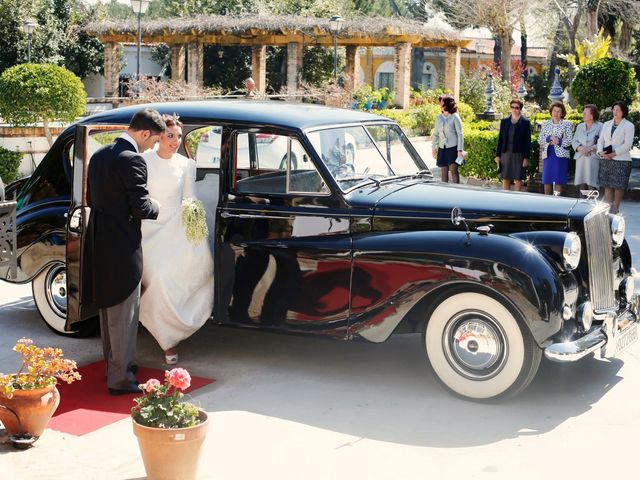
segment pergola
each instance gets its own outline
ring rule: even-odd
[[[202,16],[144,21],[141,28],[143,43],[167,43],[171,49],[172,79],[202,85],[204,67],[203,62],[205,45],[231,46],[236,45],[252,47],[252,75],[259,91],[266,91],[266,46],[287,46],[287,71],[286,86],[289,91],[297,90],[302,69],[303,50],[304,46],[332,46],[334,38],[327,19],[293,16]],[[456,31],[441,25],[432,25],[399,18],[359,17],[345,20],[342,28],[336,37],[337,45],[346,47],[346,78],[349,83],[357,78],[357,68],[359,64],[359,47],[393,47],[395,51],[394,86],[396,105],[403,107],[409,105],[412,47],[441,48],[446,52],[444,87],[453,91],[456,98],[459,92],[461,48],[469,45],[470,40],[462,39]],[[108,21],[89,25],[86,32],[98,37],[105,46],[105,92],[107,96],[115,96],[118,90],[119,70],[119,50],[121,43],[137,43],[137,25],[133,22],[119,23]]]

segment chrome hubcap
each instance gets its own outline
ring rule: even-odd
[[[473,311],[465,311],[450,319],[444,332],[443,341],[444,352],[450,364],[461,374],[468,378],[485,380],[494,376],[500,371],[507,357],[508,351],[505,335],[497,323],[483,312]]]
[[[47,299],[50,306],[55,313],[61,317],[66,317],[67,305],[67,294],[66,271],[65,266],[58,266],[50,269],[47,275],[45,284]]]

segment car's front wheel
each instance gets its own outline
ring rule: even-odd
[[[540,364],[542,353],[525,325],[501,302],[487,295],[476,292],[460,292],[447,297],[438,304],[427,322],[424,339],[427,355],[437,377],[447,388],[457,395],[471,400],[499,400],[518,394],[533,380]]]
[[[67,310],[67,292],[66,265],[59,263],[48,265],[48,266],[32,280],[32,290],[34,301],[40,315],[48,327],[55,332],[61,335],[78,337],[90,335],[96,331],[96,322],[82,322],[79,329],[71,332],[65,331],[65,327]]]

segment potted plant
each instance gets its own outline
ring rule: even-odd
[[[378,105],[378,109],[385,109],[393,101],[394,97],[394,92],[389,89],[389,87],[383,87],[378,90],[378,98],[379,96]]]
[[[134,399],[136,404],[131,411],[134,433],[137,437],[148,480],[174,479],[179,478],[184,480],[195,479],[201,450],[208,428],[208,415],[191,403],[181,401],[185,394],[181,393],[191,385],[191,378],[187,370],[178,367],[165,372],[164,383],[154,378],[139,386],[144,393],[141,397]]]
[[[364,84],[355,91],[353,95],[354,100],[358,103],[358,108],[369,111],[372,107],[372,100],[373,90],[370,84]]]
[[[0,418],[15,446],[32,444],[43,432],[59,403],[60,398],[56,385],[58,379],[70,383],[81,378],[75,361],[63,358],[63,353],[60,348],[46,347],[41,348],[35,345],[31,339],[24,338],[17,341],[13,348],[21,357],[23,363],[16,374],[0,374]]]

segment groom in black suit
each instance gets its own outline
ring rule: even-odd
[[[146,163],[140,154],[155,145],[166,126],[158,112],[149,108],[138,111],[133,117],[127,131],[113,143],[102,148],[91,157],[88,170],[87,203],[91,210],[85,245],[92,258],[90,297],[99,309],[104,358],[107,363],[107,383],[110,393],[115,395],[140,391],[132,369],[134,360],[139,313],[140,283],[142,272],[141,219],[157,219],[159,211],[159,204],[148,196]]]

